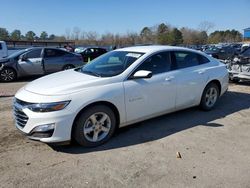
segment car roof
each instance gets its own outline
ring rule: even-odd
[[[158,51],[167,50],[183,50],[187,51],[198,52],[197,50],[193,50],[188,48],[172,46],[158,45],[148,45],[150,46],[146,45],[148,46],[140,46],[128,47],[115,50],[118,51],[129,51],[133,52],[148,53],[153,53]]]

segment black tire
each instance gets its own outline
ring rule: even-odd
[[[70,64],[68,64],[64,66],[62,70],[67,70],[75,68],[75,66]]]
[[[200,104],[200,108],[203,110],[208,111],[212,109],[213,109],[217,102],[220,94],[219,91],[218,85],[214,83],[211,83],[207,85],[204,90],[202,96]],[[213,92],[211,94],[211,98],[207,96],[210,96],[209,92]],[[212,97],[213,96],[215,97]]]
[[[116,125],[116,118],[114,113],[109,107],[102,105],[97,105],[89,108],[83,111],[75,122],[73,129],[72,135],[76,142],[81,145],[87,147],[95,147],[100,145],[108,141],[112,136],[115,131]],[[99,125],[94,124],[91,118],[92,117],[94,116],[96,118],[97,122],[100,122],[100,119],[105,116],[99,117],[98,116],[98,115],[102,115],[101,113],[105,114],[109,117],[103,122],[103,125]],[[95,136],[93,135],[96,134],[101,137],[104,137],[100,140],[93,141]],[[104,127],[108,129],[107,127],[109,127],[109,131],[102,131],[100,127]],[[85,132],[85,130],[89,130],[90,129],[93,131],[87,131]],[[107,125],[109,124],[110,126]]]
[[[4,82],[11,82],[15,80],[16,80],[17,76],[17,74],[15,70],[11,68],[7,67],[3,68],[0,72],[0,80]]]
[[[238,78],[230,78],[229,80],[231,81],[229,82],[238,83],[240,82],[240,79]]]

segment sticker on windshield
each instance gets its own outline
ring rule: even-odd
[[[129,57],[139,58],[142,54],[134,53],[129,53],[125,55]]]

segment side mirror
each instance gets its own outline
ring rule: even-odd
[[[29,59],[27,58],[26,54],[24,54],[22,55],[18,58],[22,61],[25,61]]]
[[[152,77],[152,73],[153,72],[144,70],[140,70],[136,72],[131,76],[131,79],[135,79],[146,78],[151,78]]]

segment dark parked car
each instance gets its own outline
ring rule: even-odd
[[[107,52],[107,50],[103,48],[95,47],[92,48],[92,47],[88,48],[84,48],[81,52],[78,52],[82,55],[83,59],[84,62],[88,62],[94,59]]]
[[[206,54],[210,55],[215,58],[224,60],[226,59],[233,58],[236,54],[237,56],[237,54],[236,50],[232,47],[228,46],[224,46],[224,47],[219,48],[217,47],[213,47],[209,48],[203,52],[207,53]]]
[[[245,49],[239,54],[239,57],[242,59],[250,59],[250,47],[249,47]]]
[[[45,47],[47,48],[38,47],[33,48],[29,48],[24,50],[21,50],[11,55],[6,58],[0,60],[0,80],[2,81],[9,82],[14,80],[19,77],[35,75],[42,75],[51,73],[63,70],[69,69],[83,65],[83,61],[81,55],[65,51],[60,49]]]

